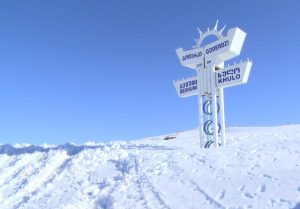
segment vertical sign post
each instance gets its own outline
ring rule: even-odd
[[[252,62],[248,60],[240,63],[225,67],[224,66],[224,62],[239,55],[241,51],[246,35],[247,34],[237,27],[229,29],[226,35],[222,35],[225,27],[218,31],[218,20],[215,26],[211,31],[208,27],[206,32],[202,33],[198,28],[200,36],[192,50],[185,51],[181,48],[175,49],[181,65],[196,70],[197,74],[195,77],[174,81],[173,82],[178,95],[181,97],[186,97],[196,95],[198,95],[199,117],[199,131],[200,147],[209,148],[213,143],[216,147],[226,144],[225,124],[224,101],[224,95],[223,88],[247,83],[252,66]],[[202,47],[203,40],[209,36],[215,36],[217,40]]]

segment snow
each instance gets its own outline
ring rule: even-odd
[[[23,208],[33,209],[38,208],[49,209],[57,208],[84,209],[95,208],[138,209],[149,208],[153,209],[168,208],[172,209],[237,208],[252,208],[256,209],[271,208],[300,208],[300,125],[290,125],[288,126],[266,127],[236,127],[227,129],[228,145],[220,148],[200,149],[197,137],[199,131],[193,130],[133,141],[116,141],[105,144],[101,143],[90,142],[83,145],[67,144],[57,146],[51,145],[30,145],[26,144],[10,145],[0,145],[0,209]]]

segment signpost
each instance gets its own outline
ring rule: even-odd
[[[185,51],[181,48],[175,49],[181,65],[196,70],[197,76],[181,80],[173,81],[176,90],[179,97],[187,97],[195,95],[198,95],[199,115],[199,124],[200,146],[208,148],[213,143],[216,147],[226,144],[224,105],[224,99],[223,88],[234,86],[247,83],[252,66],[252,62],[248,60],[240,63],[225,67],[224,66],[224,62],[239,55],[241,51],[246,35],[247,34],[237,27],[235,28],[229,29],[226,35],[222,35],[225,26],[220,30],[218,32],[218,20],[215,26],[212,30],[207,29],[207,31],[203,33],[199,30],[200,37],[196,40],[196,44],[191,50]],[[216,36],[217,40],[205,46],[201,46],[203,41],[207,36]]]

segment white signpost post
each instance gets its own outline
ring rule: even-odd
[[[224,99],[223,88],[247,83],[249,75],[251,70],[252,62],[248,60],[240,63],[225,67],[224,66],[224,61],[231,59],[239,55],[241,51],[246,35],[247,34],[237,27],[228,30],[227,34],[223,36],[222,33],[225,27],[218,31],[218,20],[215,26],[212,30],[207,29],[203,34],[198,28],[200,36],[192,50],[185,51],[181,48],[175,49],[181,65],[196,70],[197,76],[176,81],[172,81],[179,97],[187,97],[195,95],[198,95],[199,115],[199,122],[200,146],[207,148],[213,143],[216,147],[226,144],[225,128]],[[212,35],[217,37],[217,40],[205,46],[200,46],[205,38]]]

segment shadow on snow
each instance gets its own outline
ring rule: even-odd
[[[80,146],[68,143],[54,147],[46,148],[41,146],[33,145],[32,145],[25,147],[18,148],[13,146],[14,145],[8,144],[0,145],[0,154],[6,154],[10,156],[15,155],[19,155],[28,153],[43,152],[48,152],[51,150],[64,150],[66,151],[68,155],[75,155],[85,149],[96,149],[105,147],[103,146],[94,146],[80,145]]]
[[[65,143],[67,144],[60,145],[53,147],[46,148],[41,146],[36,145],[32,145],[25,147],[14,147],[13,145],[9,144],[0,145],[0,154],[6,154],[10,156],[15,155],[19,155],[28,153],[43,152],[48,152],[51,150],[62,150],[66,151],[68,155],[72,156],[77,154],[84,150],[93,149],[102,149],[105,147],[113,148],[111,144],[103,145],[96,145],[92,146],[88,145],[76,145],[69,143]],[[135,149],[154,150],[175,150],[172,148],[170,148],[162,146],[155,146],[147,144],[139,144],[137,145],[120,145],[121,150],[122,149],[129,150]]]

